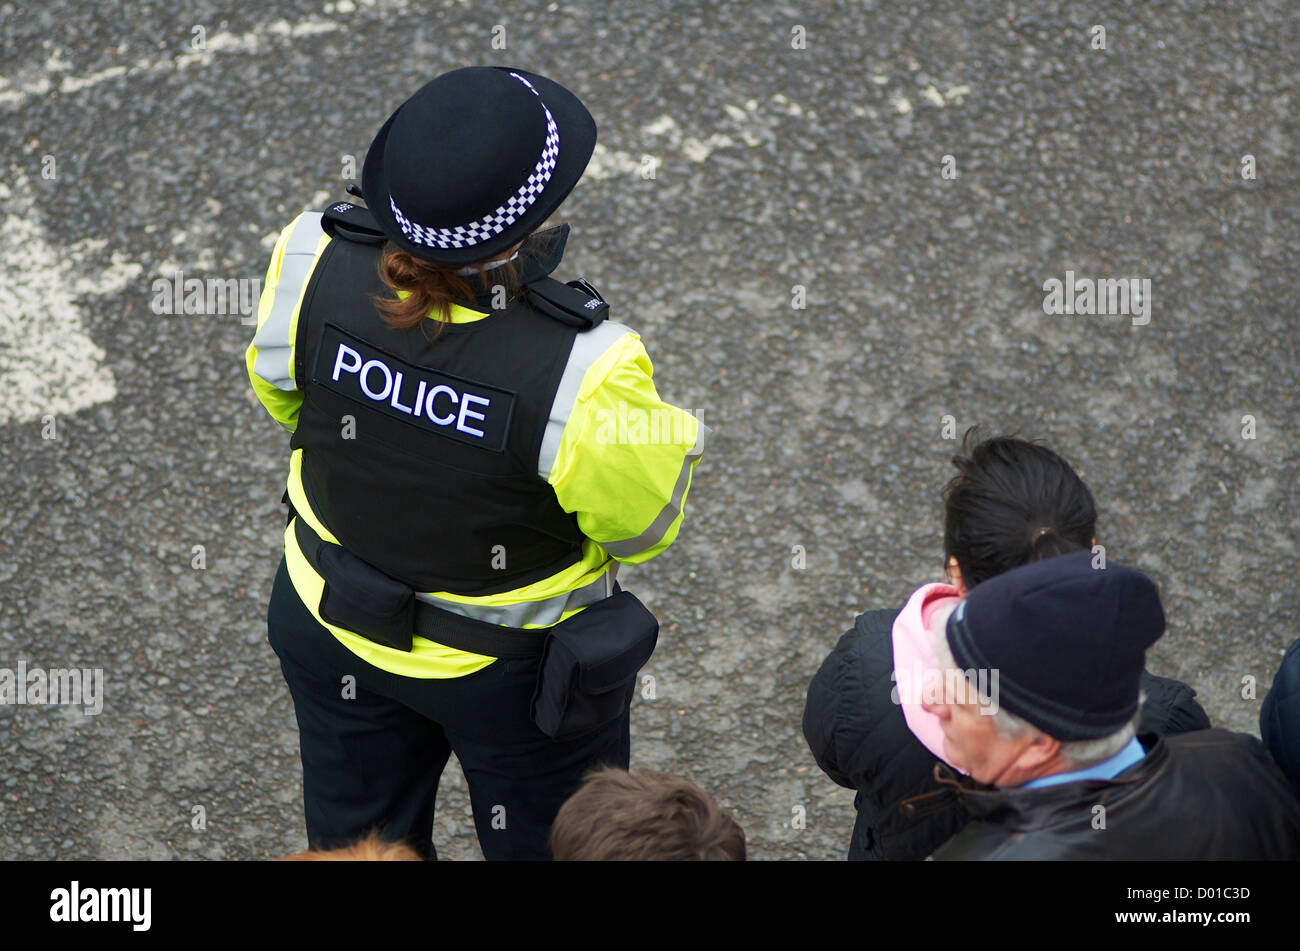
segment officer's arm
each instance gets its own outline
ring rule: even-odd
[[[246,367],[254,393],[274,419],[291,431],[295,430],[303,398],[294,375],[294,348],[299,308],[313,268],[329,239],[320,228],[318,213],[305,213],[285,227],[275,245],[259,302],[257,331],[245,354]]]
[[[660,400],[652,379],[653,368],[638,335],[617,324],[605,323],[577,338],[567,374],[571,379],[583,365],[582,350],[593,351],[570,400],[562,381],[539,463],[539,472],[551,483],[564,510],[575,513],[581,530],[619,561],[634,564],[649,560],[673,543],[681,525],[694,466],[698,463],[710,430],[689,413]]]

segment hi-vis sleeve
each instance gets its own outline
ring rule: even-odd
[[[273,418],[290,431],[295,430],[303,398],[294,375],[294,350],[300,305],[315,264],[330,240],[320,227],[320,213],[309,212],[300,215],[283,230],[275,245],[259,302],[257,329],[245,355],[245,362],[254,393]]]
[[[636,564],[654,557],[672,544],[680,528],[693,469],[700,460],[710,429],[691,414],[660,400],[652,379],[653,367],[638,335],[623,325],[607,321],[578,336],[557,392],[539,456],[539,474],[551,484],[562,507],[576,515],[581,531],[621,562]]]

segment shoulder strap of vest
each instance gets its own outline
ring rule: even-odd
[[[328,207],[322,214],[322,229],[333,237],[365,244],[382,244],[386,239],[384,232],[380,229],[371,212],[366,208],[341,200]]]
[[[592,285],[584,280],[571,281],[566,284],[549,277],[544,277],[523,285],[529,303],[534,309],[566,325],[578,328],[579,332],[589,331],[609,317],[609,305]]]

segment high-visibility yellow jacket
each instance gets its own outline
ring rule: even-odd
[[[681,527],[693,470],[701,457],[710,430],[693,415],[660,400],[653,381],[653,367],[637,333],[608,320],[577,338],[551,414],[537,474],[550,484],[563,510],[573,513],[585,537],[581,560],[552,576],[517,589],[478,598],[447,592],[419,592],[417,597],[465,616],[514,627],[548,627],[611,594],[618,563],[640,564],[671,546]],[[252,389],[272,417],[292,433],[304,398],[294,374],[298,313],[313,270],[332,238],[321,229],[319,213],[303,213],[285,228],[275,245],[260,299],[257,330],[245,356]],[[290,523],[284,534],[286,564],[297,592],[314,617],[357,656],[391,673],[418,678],[463,677],[492,663],[494,658],[457,650],[415,635],[410,653],[387,647],[321,620],[319,606],[324,582],[303,556]],[[286,487],[296,513],[325,541],[338,543],[314,512],[301,482],[301,448],[292,453]],[[483,319],[487,313],[453,303],[449,320],[459,323]]]

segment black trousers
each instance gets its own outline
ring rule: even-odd
[[[278,656],[292,697],[299,727],[307,834],[312,849],[346,845],[377,827],[387,841],[406,841],[427,858],[436,858],[431,832],[438,781],[451,752],[455,752],[467,779],[479,844],[487,860],[550,859],[549,834],[556,812],[589,768],[602,763],[628,768],[630,711],[600,729],[564,743],[550,739],[531,722],[529,708],[538,672],[538,660],[498,660],[465,678],[417,679],[388,673],[356,657],[312,617],[294,589],[283,560],[274,583],[268,614],[269,641]],[[344,678],[355,677],[353,690]]]

